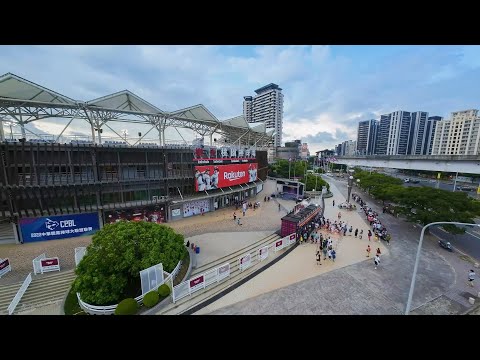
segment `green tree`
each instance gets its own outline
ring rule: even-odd
[[[307,166],[307,162],[298,160],[289,162],[288,160],[278,159],[275,163],[271,165],[270,170],[270,175],[276,177],[284,178],[288,178],[290,172],[290,177],[296,176],[297,177],[303,177],[305,173]]]
[[[423,225],[433,222],[445,221],[448,222],[455,222],[474,223],[473,219],[480,214],[480,204],[475,200],[468,197],[466,193],[453,192],[427,187],[408,187],[396,192],[393,199],[398,206],[396,208],[399,213],[403,213],[410,221],[419,223]]]
[[[93,236],[92,243],[88,246],[86,254],[76,269],[77,277],[73,285],[76,292],[80,292],[82,300],[95,305],[103,305],[114,304],[125,298],[138,295],[129,293],[140,291],[140,284],[139,271],[162,262],[164,270],[170,272],[174,269],[178,262],[186,257],[188,252],[184,244],[184,237],[167,226],[146,222],[128,222],[122,221],[114,224],[107,224]]]
[[[304,178],[301,179],[301,182],[305,183],[306,187],[305,191],[311,191],[315,189],[320,192],[322,188],[322,186],[326,186],[328,191],[330,190],[330,186],[328,182],[327,182],[319,176],[316,176],[312,174],[313,175],[307,175],[306,179]]]

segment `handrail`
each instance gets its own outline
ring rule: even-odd
[[[8,315],[12,315],[25,292],[32,281],[32,274],[30,273],[24,281],[20,288],[17,292],[14,298],[8,307]]]

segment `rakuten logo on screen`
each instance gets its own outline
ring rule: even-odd
[[[224,178],[225,180],[234,181],[242,178],[246,175],[245,171],[239,171],[235,172],[231,171],[232,172],[225,172],[224,174]]]

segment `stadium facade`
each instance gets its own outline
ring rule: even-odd
[[[76,101],[12,74],[0,76],[0,125],[2,129],[0,143],[0,243],[23,242],[65,238],[90,234],[105,224],[123,219],[135,221],[169,222],[227,207],[252,197],[262,190],[268,167],[266,146],[272,139],[273,131],[267,132],[264,124],[248,124],[242,116],[222,121],[217,119],[202,104],[172,112],[162,111],[127,90],[88,102]],[[47,141],[31,135],[25,131],[25,125],[33,121],[55,117],[69,119],[83,117],[91,126],[91,137],[86,141],[66,141],[59,135]],[[135,143],[124,141],[102,143],[101,130],[110,121],[139,122],[150,125],[158,132],[158,142],[145,144],[140,140]],[[187,128],[210,140],[208,146],[200,142],[171,145],[165,143],[164,131],[168,126]],[[8,138],[3,130],[2,120],[16,123],[22,130],[20,138]],[[218,133],[224,142],[218,143],[213,138]]]

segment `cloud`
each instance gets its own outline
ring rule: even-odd
[[[243,95],[254,95],[255,89],[271,82],[278,84],[284,92],[284,141],[299,139],[309,143],[311,151],[332,147],[340,142],[356,138],[358,121],[376,118],[381,114],[397,110],[427,111],[431,114],[448,117],[450,112],[470,108],[477,108],[480,79],[480,46],[219,46],[0,46],[0,73],[11,72],[75,99],[86,101],[122,90],[127,89],[162,109],[171,111],[201,103],[221,120],[241,114]],[[49,119],[32,124],[39,131],[60,133],[66,121]],[[196,134],[184,129],[167,129],[166,136],[171,141],[190,141]],[[111,127],[119,133],[125,127],[134,138],[138,132],[146,133],[150,127],[111,122]],[[91,130],[86,122],[74,121],[66,131],[66,135],[82,134],[89,135]],[[103,137],[116,136],[110,129],[105,128]],[[155,140],[159,135],[153,130],[147,137]]]

